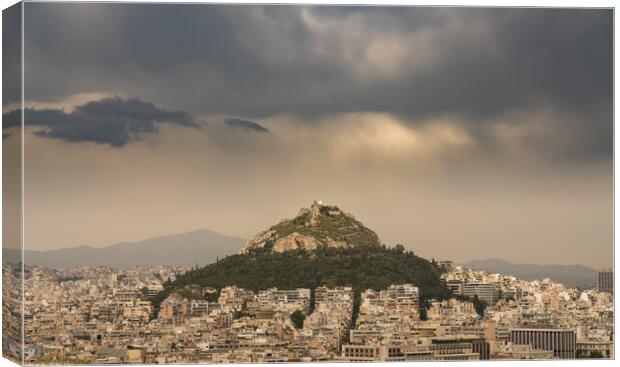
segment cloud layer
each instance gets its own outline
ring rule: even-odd
[[[270,131],[259,124],[251,121],[240,119],[226,119],[225,124],[230,127],[236,128],[247,131],[251,131],[260,132],[264,133]]]
[[[26,99],[38,102],[60,100],[78,93],[103,92],[134,96],[187,111],[195,115],[228,115],[253,120],[281,114],[293,115],[310,120],[326,115],[355,112],[378,112],[398,115],[413,123],[447,115],[456,116],[468,124],[467,129],[482,138],[487,134],[487,122],[517,111],[535,111],[549,107],[561,115],[573,116],[570,128],[560,133],[588,140],[589,150],[578,154],[608,156],[611,151],[612,107],[612,12],[604,9],[488,9],[393,7],[341,7],[100,4],[51,4],[35,3],[26,5],[26,71]],[[97,14],[96,21],[88,14]]]
[[[317,105],[325,112],[348,109],[361,102],[375,100],[376,110],[388,108],[406,113],[428,113],[439,110],[464,110],[484,114],[517,104],[529,103],[535,98],[546,98],[558,102],[590,102],[608,96],[611,90],[612,14],[608,10],[546,9],[485,9],[260,6],[177,5],[57,4],[32,4],[26,9],[28,51],[34,53],[29,62],[31,73],[44,79],[30,78],[29,93],[38,99],[71,94],[97,80],[102,87],[142,88],[162,96],[183,94],[187,106],[202,102],[203,113],[241,112],[245,115],[272,114],[289,111],[317,114]],[[335,96],[340,101],[327,109],[323,106]],[[179,88],[151,88],[173,82]],[[71,78],[64,83],[48,85],[60,77]],[[96,21],[84,17],[91,13],[101,14]],[[42,52],[49,58],[44,62],[35,56]],[[147,83],[142,85],[132,83],[136,78]],[[90,73],[95,68],[106,73]],[[131,75],[128,83],[120,79]],[[50,69],[62,72],[51,75]],[[240,98],[249,103],[239,105]]]
[[[188,113],[177,111],[170,111],[156,107],[155,105],[136,98],[123,99],[119,97],[115,97],[90,102],[76,107],[74,111],[68,113],[58,109],[43,109],[25,108],[24,113],[24,121],[26,126],[43,128],[35,132],[36,135],[71,142],[90,142],[118,147],[124,146],[130,142],[139,138],[142,134],[158,132],[158,124],[166,123],[195,128],[201,126]],[[21,125],[21,115],[20,110],[14,110],[3,114],[4,127],[9,128]]]

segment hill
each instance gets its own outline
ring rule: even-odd
[[[165,285],[164,290],[153,300],[156,306],[172,293],[193,285],[220,289],[232,285],[256,291],[273,287],[282,289],[303,288],[313,289],[321,285],[333,286],[352,286],[358,295],[364,289],[384,289],[393,284],[411,283],[419,287],[422,301],[432,298],[442,299],[450,296],[450,292],[440,282],[441,271],[437,265],[417,256],[400,245],[390,248],[380,244],[378,236],[352,217],[336,208],[315,203],[311,209],[302,209],[297,217],[283,221],[263,232],[247,243],[240,253],[226,257],[213,264],[187,272],[171,283]],[[304,240],[286,242],[292,246],[278,246],[278,241],[295,233],[304,236]]]
[[[57,268],[68,268],[78,266],[106,266],[120,268],[136,266],[166,265],[173,266],[190,266],[215,262],[217,259],[233,253],[243,244],[245,240],[235,237],[226,236],[204,229],[193,231],[175,235],[161,236],[136,242],[125,242],[99,248],[84,246],[47,251],[25,251],[26,264]],[[18,262],[20,258],[19,250],[5,249],[3,253],[3,262]]]
[[[516,264],[505,260],[497,259],[485,259],[483,260],[474,260],[463,264],[464,266],[493,273],[509,274],[528,281],[539,280],[547,278],[559,283],[569,286],[595,286],[597,283],[597,278],[598,274],[596,270],[579,264],[569,265],[548,265],[526,264]]]
[[[302,208],[295,218],[285,219],[278,223],[259,233],[247,242],[241,250],[241,254],[253,249],[261,248],[267,246],[275,252],[281,252],[301,248],[312,251],[320,246],[336,247],[369,246],[380,246],[381,242],[376,233],[365,226],[352,215],[344,212],[336,206],[328,205],[315,201],[310,208]]]

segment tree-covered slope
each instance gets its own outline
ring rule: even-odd
[[[167,284],[164,289],[154,300],[156,305],[174,291],[190,285],[197,285],[207,287],[221,288],[232,285],[256,291],[273,287],[283,289],[306,288],[313,289],[321,285],[332,286],[351,286],[358,292],[368,289],[386,289],[390,284],[409,283],[419,287],[421,300],[433,298],[443,299],[450,296],[450,292],[440,283],[441,270],[434,264],[399,246],[388,248],[384,246],[367,245],[342,248],[322,246],[312,251],[300,249],[277,253],[266,247],[251,250],[243,254],[229,256],[205,267],[187,272],[171,283]]]

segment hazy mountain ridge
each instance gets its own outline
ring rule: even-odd
[[[46,251],[39,251],[25,250],[25,264],[57,268],[66,268],[78,266],[105,266],[121,268],[136,266],[147,266],[158,265],[181,266],[202,265],[214,262],[220,258],[235,252],[244,243],[244,239],[224,235],[204,229],[200,229],[180,234],[161,236],[134,242],[123,242],[104,247],[96,247],[83,246]],[[3,262],[20,262],[20,250],[12,249],[3,249]]]
[[[548,264],[550,265],[530,264],[519,264],[500,259],[476,259],[463,264],[463,266],[492,273],[498,273],[506,275],[512,275],[521,279],[530,281],[548,278],[556,282],[569,286],[597,286],[598,277],[598,272],[594,269],[580,264],[566,265]]]

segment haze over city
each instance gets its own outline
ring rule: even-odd
[[[462,261],[490,257],[530,263],[581,264],[599,268],[612,266],[612,186],[613,114],[612,103],[612,13],[604,10],[234,6],[200,5],[51,4],[37,3],[25,7],[26,100],[25,245],[28,250],[46,250],[80,245],[101,246],[203,228],[246,239],[316,199],[335,204],[377,232],[390,246],[399,243],[425,257]],[[3,142],[9,149],[18,143],[16,108],[20,96],[5,96]]]

